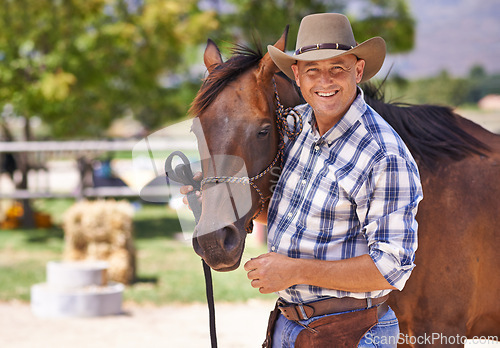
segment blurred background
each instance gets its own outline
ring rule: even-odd
[[[0,34],[0,101],[2,136],[4,140],[67,139],[101,139],[105,137],[139,137],[186,117],[187,111],[205,73],[202,57],[205,42],[209,37],[218,43],[226,57],[230,57],[230,49],[234,42],[263,47],[277,40],[288,23],[291,27],[287,49],[294,49],[299,20],[305,15],[316,12],[336,11],[349,14],[358,42],[377,35],[384,37],[388,45],[389,56],[379,77],[397,82],[397,96],[420,103],[431,102],[456,106],[475,105],[485,95],[499,92],[498,74],[500,70],[500,26],[497,19],[500,12],[500,2],[493,0],[476,1],[472,0],[336,0],[265,0],[90,0],[86,1],[28,0],[2,0],[0,11],[2,30]]]
[[[100,198],[125,200],[132,206],[134,214],[131,228],[137,254],[137,269],[125,292],[125,301],[160,304],[203,300],[203,287],[199,262],[188,241],[178,236],[181,229],[175,210],[166,199],[148,203],[140,198],[141,185],[155,177],[152,170],[139,180],[132,175],[132,147],[147,135],[190,118],[187,111],[206,73],[202,56],[208,37],[218,44],[225,58],[230,57],[232,45],[236,43],[264,49],[280,37],[286,25],[291,24],[287,50],[293,50],[300,19],[307,14],[319,12],[342,12],[349,16],[359,43],[373,36],[383,36],[388,44],[388,57],[375,82],[384,83],[387,101],[448,105],[497,134],[500,129],[500,1],[494,0],[116,0],[0,0],[0,301],[29,301],[29,285],[45,280],[45,262],[62,257],[64,246],[64,214],[75,202]],[[250,287],[244,273],[240,270],[232,274],[216,275],[216,299],[232,301],[263,297]],[[249,254],[256,255],[265,251],[265,239],[258,233],[250,238]]]

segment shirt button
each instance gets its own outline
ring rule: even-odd
[[[301,183],[304,187],[307,183],[307,182],[304,178],[304,181],[303,179]]]
[[[276,251],[276,247],[274,245],[271,247],[271,251],[274,251],[272,252]]]
[[[286,215],[290,218],[292,218],[293,214],[291,212]]]
[[[332,143],[331,139],[329,142],[328,140],[328,145],[331,145]]]
[[[317,144],[314,149],[316,150],[314,151],[319,151],[320,149],[320,148]]]

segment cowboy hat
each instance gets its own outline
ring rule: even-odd
[[[350,23],[347,17],[341,14],[334,13],[311,14],[303,18],[299,27],[297,38],[296,49],[293,55],[287,54],[272,45],[268,45],[268,51],[275,64],[289,77],[293,80],[295,79],[291,66],[298,61],[313,61],[329,59],[334,57],[352,54],[365,61],[365,66],[363,76],[360,83],[368,80],[376,74],[380,69],[384,61],[386,52],[386,45],[384,40],[380,37],[375,37],[367,40],[360,44],[356,44]]]

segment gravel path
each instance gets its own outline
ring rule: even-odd
[[[108,348],[119,347],[128,348],[143,347],[152,348],[156,347],[169,348],[210,347],[208,323],[208,310],[205,304],[176,305],[157,307],[153,307],[124,304],[122,315],[96,318],[44,319],[35,317],[31,312],[29,305],[24,303],[0,303],[0,348],[7,348],[69,348]],[[252,300],[246,303],[216,303],[216,322],[219,348],[251,348],[260,347],[264,339],[268,316],[274,305],[272,302]]]

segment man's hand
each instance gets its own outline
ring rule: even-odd
[[[296,260],[283,255],[271,252],[271,253],[264,254],[250,260],[244,265],[244,269],[248,272],[247,275],[251,282],[252,287],[258,288],[261,293],[265,294],[283,290],[295,284],[293,279],[294,273],[294,265]]]
[[[194,190],[193,186],[189,185],[183,185],[185,186],[181,186],[180,191],[181,194],[185,195],[183,198],[183,203],[187,205],[191,209],[189,206],[188,200],[186,195],[190,192]],[[203,177],[203,176],[202,172],[197,172],[193,175],[193,179],[196,181],[201,181]],[[201,205],[201,193],[200,191],[196,191],[195,193],[198,198],[198,200]]]

